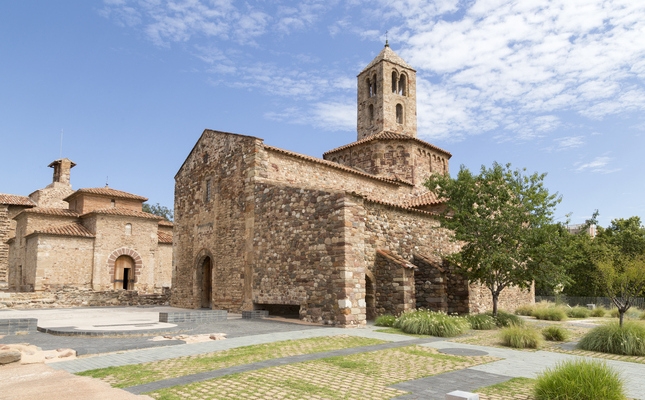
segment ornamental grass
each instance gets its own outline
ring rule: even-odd
[[[590,317],[592,311],[585,307],[580,306],[576,306],[566,310],[566,313],[568,317],[573,318],[582,318],[582,319]]]
[[[555,368],[546,370],[537,377],[534,389],[535,400],[622,400],[626,399],[623,382],[618,373],[602,361],[581,360],[567,361],[557,364]]]
[[[471,329],[478,330],[491,330],[497,327],[495,319],[491,315],[483,314],[473,314],[466,317],[470,325]]]
[[[394,327],[400,329],[404,332],[412,334],[430,335],[440,337],[452,337],[460,335],[466,332],[470,327],[467,318],[456,316],[451,316],[441,312],[436,312],[420,309],[405,312],[398,317],[394,323]]]
[[[388,327],[393,327],[396,320],[396,317],[390,314],[385,314],[380,316],[379,316],[375,319],[375,323],[373,323],[377,326]]]
[[[591,351],[622,355],[645,356],[645,324],[635,321],[625,321],[622,328],[617,321],[596,327],[582,337],[578,344],[578,348]]]
[[[544,338],[548,341],[561,341],[559,342],[566,341],[569,337],[569,331],[562,327],[553,325],[542,329],[542,334]]]
[[[499,327],[520,326],[524,325],[524,320],[516,315],[500,310],[499,309],[496,318],[495,316],[496,325]],[[488,312],[484,313],[492,317],[492,312]]]
[[[500,333],[503,345],[515,348],[537,348],[541,342],[540,333],[536,330],[532,328],[523,326],[508,326],[510,327],[503,328]]]

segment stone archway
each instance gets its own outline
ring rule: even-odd
[[[123,247],[113,251],[109,256],[107,262],[108,274],[115,289],[118,284],[123,282],[116,282],[117,278],[121,276],[120,273],[117,277],[117,268],[119,269],[125,267],[129,268],[128,277],[129,284],[128,285],[127,290],[133,290],[135,282],[138,282],[138,278],[141,273],[142,267],[143,265],[141,256],[134,250]],[[117,259],[121,261],[117,265]]]
[[[213,258],[210,252],[203,248],[199,253],[196,261],[194,274],[195,278],[194,292],[195,294],[194,299],[196,308],[203,308],[212,309],[213,305]]]

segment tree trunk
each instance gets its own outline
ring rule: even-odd
[[[619,325],[621,329],[623,326],[624,315],[626,311],[621,308],[618,309],[619,313]]]
[[[495,318],[497,317],[498,309],[498,303],[499,293],[493,292],[492,291],[493,309],[493,317]]]

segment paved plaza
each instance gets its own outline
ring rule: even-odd
[[[502,382],[515,377],[533,378],[546,368],[554,367],[558,362],[578,357],[573,355],[549,351],[523,351],[453,342],[438,338],[422,338],[377,332],[377,327],[369,326],[359,329],[346,329],[268,319],[245,320],[234,314],[227,320],[198,325],[189,323],[160,325],[155,327],[159,332],[210,333],[225,333],[228,339],[189,344],[179,340],[151,341],[149,336],[137,336],[137,331],[150,330],[160,310],[173,311],[168,307],[143,308],[129,307],[117,307],[106,309],[88,309],[0,311],[0,318],[29,317],[39,318],[39,326],[56,327],[77,328],[81,331],[101,326],[111,326],[113,336],[91,337],[81,335],[69,336],[58,336],[42,333],[19,336],[6,336],[0,339],[0,344],[29,342],[46,350],[63,347],[76,349],[82,357],[73,360],[51,363],[45,366],[52,374],[75,373],[100,368],[152,362],[286,340],[294,340],[337,335],[350,335],[382,340],[388,343],[280,358],[158,381],[121,390],[108,388],[123,393],[124,398],[155,390],[207,380],[232,374],[326,358],[413,345],[431,347],[446,354],[463,355],[488,355],[499,360],[429,377],[398,383],[392,387],[410,393],[400,399],[445,399],[445,394],[453,390],[474,391],[478,388]],[[629,396],[636,399],[645,399],[645,365],[631,362],[604,360],[622,374]],[[0,382],[0,398],[21,399],[17,385],[13,387],[13,397],[7,397]],[[0,378],[9,370],[1,367]],[[75,379],[89,379],[66,374]],[[75,397],[80,398],[102,398],[98,397]],[[15,376],[17,370],[11,370]]]

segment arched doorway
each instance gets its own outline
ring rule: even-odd
[[[201,277],[201,298],[200,302],[201,308],[205,308],[212,309],[212,262],[210,257],[206,257],[203,261],[199,272]]]
[[[373,277],[370,277],[371,274],[366,274],[365,279],[366,284],[365,286],[366,292],[365,296],[366,308],[366,316],[367,320],[374,320],[376,317],[375,294],[375,288],[373,280]]]
[[[129,256],[125,255],[121,255],[115,260],[114,273],[114,290],[134,290],[135,267],[135,263],[133,259]]]

